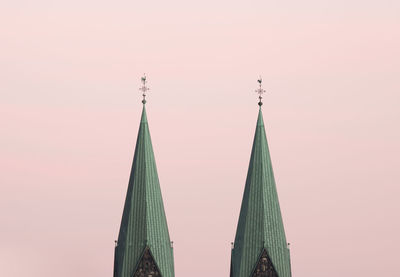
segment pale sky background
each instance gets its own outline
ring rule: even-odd
[[[171,238],[174,242],[176,277],[229,276],[230,242],[234,239],[257,116],[256,79],[262,74],[266,91],[263,110],[287,238],[290,243],[293,277],[374,276],[400,277],[399,257],[400,241],[400,143],[400,0],[372,1],[209,1],[49,1],[1,1],[0,6],[0,276],[111,277],[113,270],[114,241],[117,237],[141,113],[140,76],[146,71],[150,88],[147,111]]]

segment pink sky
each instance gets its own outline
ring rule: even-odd
[[[400,277],[398,262],[400,243],[400,172],[399,167],[400,145],[400,1],[255,1],[241,2],[204,0],[197,3],[172,0],[165,3],[146,1],[37,1],[10,1],[0,4],[0,167],[0,276],[112,276],[114,241],[117,237],[141,112],[140,77],[146,71],[150,88],[147,111],[171,237],[174,242],[176,276],[229,276],[230,243],[234,238],[257,116],[256,78],[262,74],[267,92],[263,110],[287,237],[291,245],[292,274],[296,277],[364,276]]]

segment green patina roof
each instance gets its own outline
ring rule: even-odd
[[[162,198],[153,150],[148,125],[145,106],[143,104],[143,109],[140,124],[129,182],[120,229],[117,245],[115,251],[114,277],[132,277],[139,263],[141,257],[147,245],[163,277],[173,277],[174,273],[173,250],[171,246],[167,223]]]
[[[249,166],[241,208],[231,260],[231,277],[251,277],[264,248],[267,252],[279,277],[291,277],[289,250],[288,250],[276,188],[269,150],[266,136],[261,108],[260,106]]]

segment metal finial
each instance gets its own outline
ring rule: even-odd
[[[149,89],[146,85],[147,81],[146,80],[146,75],[144,74],[142,78],[141,76],[142,87],[139,88],[139,89],[142,93],[143,98],[142,103],[145,104],[146,104],[146,93]]]
[[[258,96],[259,100],[258,104],[260,107],[263,103],[262,102],[262,94],[266,92],[262,87],[262,80],[261,75],[257,81],[259,84],[259,88],[256,90],[254,91],[256,92],[259,94],[259,98]]]

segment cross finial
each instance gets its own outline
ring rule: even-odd
[[[146,85],[146,75],[144,74],[142,78],[141,76],[142,87],[139,88],[139,89],[142,93],[143,98],[142,103],[145,104],[146,104],[146,93],[149,89]]]
[[[257,92],[259,95],[258,99],[259,98],[258,106],[259,104],[260,108],[263,103],[262,102],[262,94],[266,92],[262,87],[262,80],[261,76],[260,76],[257,81],[259,84],[259,88],[256,90],[254,91]]]

